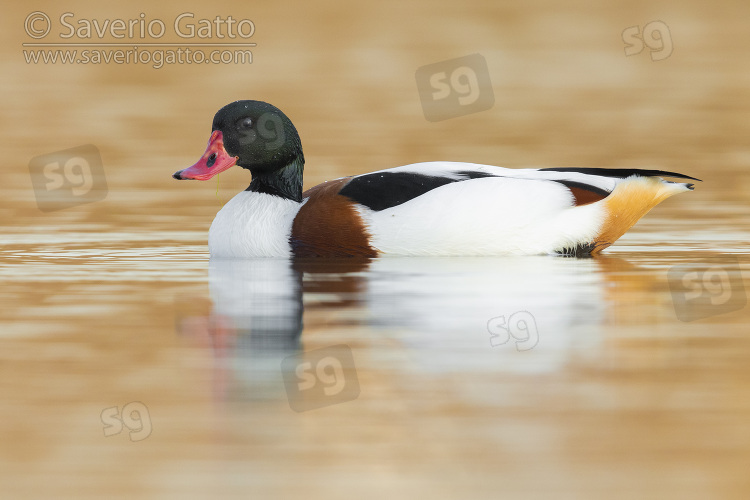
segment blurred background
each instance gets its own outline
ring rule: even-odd
[[[411,2],[337,3],[133,2],[123,5],[71,1],[6,5],[2,19],[0,84],[5,100],[0,132],[5,149],[0,257],[3,309],[0,313],[0,493],[6,498],[66,498],[347,497],[529,498],[747,498],[750,431],[748,318],[741,270],[747,251],[750,79],[750,4],[738,1],[543,2]],[[235,168],[208,182],[176,182],[170,174],[195,162],[205,149],[215,111],[238,98],[263,100],[278,106],[296,124],[305,150],[305,188],[328,179],[422,161],[449,160],[513,167],[564,166],[658,168],[702,178],[696,190],[660,205],[600,259],[507,259],[379,262],[328,267],[208,268],[207,227],[222,204],[249,185],[249,172]],[[32,62],[45,49],[29,43],[126,43],[125,50],[155,44],[253,42],[251,64],[52,63]],[[353,353],[359,388],[342,404],[297,413],[273,367],[294,352],[343,344]],[[416,76],[418,69],[473,54],[483,56],[494,100],[485,110],[438,121],[426,120]],[[33,158],[92,144],[101,156],[99,197],[90,203],[46,211],[35,193]],[[679,320],[667,271],[711,258],[725,274],[734,294],[729,307]],[[61,16],[77,29],[88,21],[160,19],[167,28],[161,39],[75,36],[65,39]],[[522,310],[535,314],[540,344],[528,352],[489,343],[488,320]],[[256,31],[247,40],[211,37],[184,39],[174,34],[173,21],[187,12],[185,26],[217,18],[251,19]],[[270,347],[250,340],[269,302],[288,304],[273,320],[288,338]],[[35,39],[26,32],[33,11],[49,16],[50,34]],[[31,33],[45,29],[44,19],[37,16]]]

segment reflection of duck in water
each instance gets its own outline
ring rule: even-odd
[[[211,259],[209,266],[209,284],[213,307],[212,314],[224,318],[237,333],[237,348],[263,356],[279,353],[288,353],[298,348],[302,325],[303,308],[302,303],[301,273],[293,269],[289,259],[265,259],[225,260]]]
[[[257,375],[259,366],[278,371],[278,360],[302,349],[308,350],[334,343],[398,342],[421,364],[476,368],[497,366],[498,356],[510,356],[503,366],[509,370],[513,363],[521,363],[525,370],[552,370],[551,355],[559,361],[569,345],[587,341],[585,329],[601,322],[605,313],[603,281],[599,272],[599,259],[572,260],[529,256],[487,258],[384,258],[367,260],[351,259],[289,259],[211,260],[210,275],[213,323],[227,326],[234,340],[231,365],[235,374]],[[522,316],[513,314],[524,311],[531,315],[540,337],[534,342],[520,344],[511,338],[506,349],[493,349],[493,339],[487,323],[503,315],[509,322]],[[522,359],[511,354],[525,346],[534,350],[534,355]],[[305,310],[305,338],[301,338],[303,303]]]
[[[212,306],[204,327],[204,332],[193,331],[188,333],[208,336],[213,352],[214,364],[214,392],[219,399],[240,399],[277,398],[283,387],[280,382],[279,369],[281,359],[298,351],[303,324],[302,273],[292,268],[290,259],[267,259],[223,260],[211,259],[209,266],[209,287]]]
[[[253,399],[277,396],[283,389],[279,372],[281,360],[300,351],[303,325],[303,274],[308,273],[304,291],[313,294],[325,294],[338,299],[326,301],[324,307],[345,308],[356,302],[355,296],[361,293],[364,281],[358,272],[366,269],[369,259],[314,259],[263,258],[238,260],[211,259],[209,265],[209,284],[212,307],[207,319],[199,323],[194,321],[189,333],[206,338],[212,347],[215,361],[215,392],[220,399]]]
[[[300,139],[292,122],[277,108],[261,101],[234,101],[217,112],[213,120],[212,133],[206,152],[196,164],[173,174],[175,178],[206,180],[236,164],[251,171],[253,179],[248,189],[232,198],[218,213],[209,231],[209,245],[212,257],[365,256],[400,255],[595,254],[612,244],[653,207],[672,195],[693,189],[693,184],[664,181],[661,176],[697,180],[682,174],[656,170],[577,168],[515,169],[464,163],[445,162],[419,163],[331,181],[302,192],[304,158]]]
[[[407,360],[411,370],[434,372],[498,371],[523,374],[552,373],[573,362],[581,366],[618,347],[604,332],[601,325],[621,322],[620,301],[629,299],[630,287],[622,291],[620,274],[639,275],[643,287],[651,287],[660,280],[618,258],[575,259],[529,256],[470,258],[287,259],[211,260],[209,270],[210,289],[213,306],[210,318],[215,346],[224,345],[224,349],[215,349],[217,394],[221,399],[283,399],[285,391],[281,374],[283,357],[336,344],[347,344],[352,348],[360,371],[373,362],[384,367]],[[303,325],[303,303],[305,338],[301,336]]]

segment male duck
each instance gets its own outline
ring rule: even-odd
[[[304,159],[300,138],[290,119],[276,107],[262,101],[242,100],[226,105],[215,114],[207,150],[196,164],[173,174],[173,178],[207,180],[236,164],[251,171],[252,181],[246,190],[233,197],[217,214],[208,233],[211,257],[228,258],[306,256],[452,255],[540,254],[593,255],[615,242],[649,210],[671,195],[693,189],[693,184],[664,181],[660,176],[699,180],[682,174],[655,170],[582,168],[508,169],[494,166],[449,162],[420,163],[329,181],[302,192]]]

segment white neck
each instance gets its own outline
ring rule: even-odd
[[[291,248],[289,242],[293,221],[302,204],[300,203],[269,194],[244,191],[231,198],[217,214],[209,231],[209,250],[212,258],[291,257]]]

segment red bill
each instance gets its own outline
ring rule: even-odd
[[[185,169],[178,171],[173,174],[173,178],[181,180],[189,179],[202,180],[207,180],[231,167],[236,164],[238,157],[229,155],[224,147],[223,139],[223,135],[221,131],[215,130],[212,134],[208,143],[207,149],[197,163]]]

